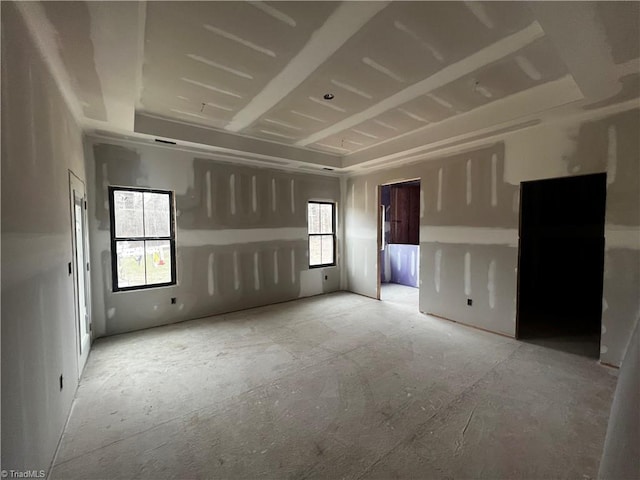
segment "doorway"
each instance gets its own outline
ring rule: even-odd
[[[379,299],[386,301],[391,301],[418,308],[419,267],[420,193],[420,180],[411,180],[403,182],[383,185],[379,186],[380,211],[379,216],[379,266],[378,273]]]
[[[525,182],[521,186],[520,245],[519,251],[518,286],[517,337],[522,340],[598,359],[601,327],[604,250],[604,225],[606,194],[606,173],[591,175]]]
[[[73,172],[69,171],[70,204],[72,236],[72,259],[70,271],[73,277],[74,291],[76,338],[78,362],[78,378],[80,377],[88,356],[91,340],[91,327],[89,293],[89,280],[88,245],[86,215],[86,197],[85,184]]]

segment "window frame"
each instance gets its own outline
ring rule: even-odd
[[[307,246],[309,254],[308,257],[308,268],[310,269],[330,267],[337,265],[336,258],[336,202],[309,200],[307,203],[307,229],[308,239]],[[332,209],[332,233],[310,233],[308,208],[310,204],[331,205]],[[319,236],[317,237],[329,236],[333,236],[333,263],[310,265],[311,258],[310,255],[310,241],[312,236]]]
[[[112,272],[112,292],[118,292],[149,289],[177,285],[176,266],[176,240],[174,191],[168,190],[164,190],[149,188],[118,186],[109,185],[108,189],[109,201],[110,233],[111,256]],[[118,191],[124,191],[162,194],[169,195],[169,208],[170,236],[165,236],[120,237],[116,237],[115,224],[115,217],[114,194]],[[171,262],[171,281],[162,283],[146,284],[123,287],[118,287],[117,243],[123,241],[168,241],[170,242]],[[144,224],[144,201],[143,203],[143,226]]]

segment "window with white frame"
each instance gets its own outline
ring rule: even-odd
[[[308,202],[308,234],[309,256],[309,268],[331,266],[336,265],[336,243],[335,226],[336,222],[335,215],[335,203],[314,201]]]
[[[176,284],[175,234],[174,217],[174,193],[170,191],[111,186],[109,192],[113,291],[119,291],[140,289],[171,285]]]

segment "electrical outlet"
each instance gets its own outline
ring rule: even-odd
[[[325,275],[324,277],[325,281],[328,280],[328,275]]]
[[[467,299],[467,304],[468,306],[472,306],[473,300],[470,298]]]
[[[176,297],[172,297],[171,300],[171,304],[176,304]]]
[[[63,376],[64,375],[60,374],[59,381],[59,386],[61,392],[63,389]]]

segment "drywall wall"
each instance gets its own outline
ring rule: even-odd
[[[419,287],[419,246],[406,244],[389,244],[385,250],[386,254],[386,260],[389,264],[390,276],[389,282],[414,287]]]
[[[66,264],[72,260],[69,190],[69,168],[79,177],[85,178],[81,132],[33,43],[13,2],[2,2],[2,253],[2,447],[2,470],[47,470],[52,459],[66,420],[78,382],[78,370],[74,307],[73,283]],[[59,376],[63,374],[64,388],[59,387]]]
[[[421,178],[420,273],[420,310],[507,335],[515,336],[519,202],[519,185],[521,181],[603,172],[608,175],[606,246],[603,301],[604,305],[601,362],[618,365],[631,330],[631,322],[638,314],[640,234],[638,215],[638,164],[640,160],[638,149],[639,110],[632,109],[609,116],[596,112],[588,119],[546,123],[515,132],[506,133],[489,144],[443,158],[434,157],[394,168],[353,176],[347,180],[345,205],[346,273],[350,290],[372,297],[376,296],[377,254],[377,186],[381,184]],[[473,306],[467,306],[467,298],[473,299]]]
[[[616,479],[628,479],[637,478],[640,467],[640,411],[638,407],[640,403],[640,345],[639,324],[636,318],[636,325],[623,360],[613,400],[598,477],[603,480]]]
[[[340,288],[340,267],[308,269],[307,202],[311,200],[340,201],[340,180],[334,176],[315,175],[236,165],[174,148],[146,144],[88,138],[85,144],[89,182],[89,211],[93,290],[94,329],[97,336],[118,333],[334,291]],[[152,289],[112,293],[112,282],[108,197],[108,185],[149,187],[174,191],[176,204],[177,285]],[[171,297],[176,297],[176,304],[171,304]],[[341,218],[336,223],[341,228]]]

